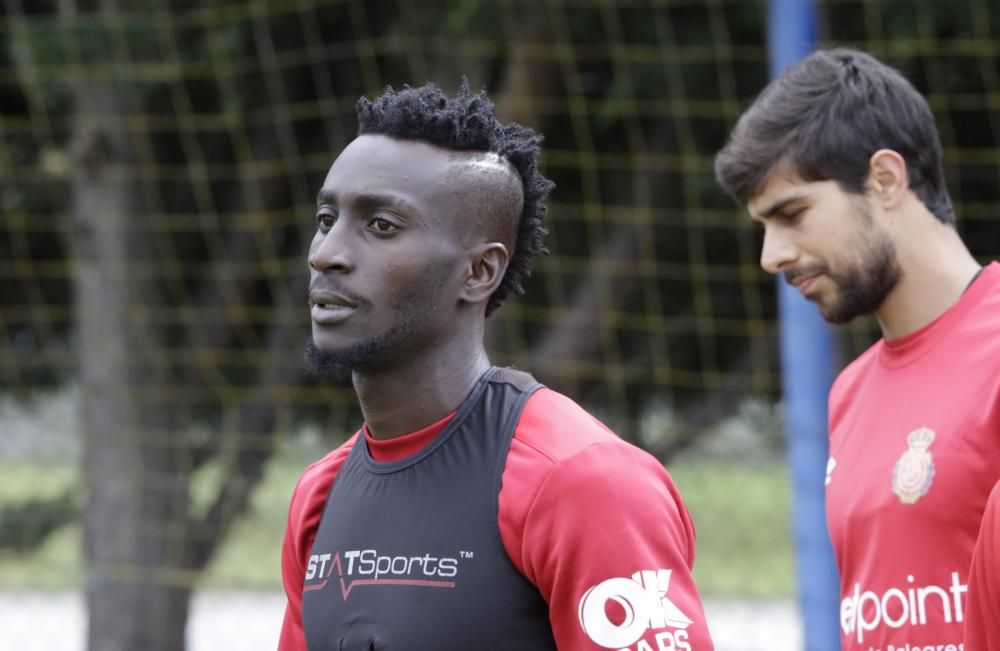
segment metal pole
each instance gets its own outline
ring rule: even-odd
[[[781,337],[782,374],[787,438],[787,450],[793,497],[793,531],[796,553],[796,568],[799,604],[804,624],[804,648],[808,651],[840,651],[839,615],[839,582],[826,524],[824,492],[825,471],[828,457],[827,422],[827,399],[834,372],[834,345],[832,333],[817,309],[780,278],[777,283]],[[811,0],[769,0],[768,36],[771,77],[776,76],[787,67],[813,50],[816,36],[816,11]]]

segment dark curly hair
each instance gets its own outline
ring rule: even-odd
[[[417,88],[405,86],[398,93],[390,85],[373,102],[363,97],[357,102],[358,134],[380,134],[399,139],[422,141],[435,146],[455,151],[477,151],[497,153],[509,161],[519,174],[523,189],[523,202],[513,254],[501,283],[490,297],[485,310],[488,317],[512,293],[520,295],[524,293],[523,282],[530,274],[530,262],[535,256],[548,254],[543,238],[548,232],[544,224],[546,209],[544,199],[554,187],[553,183],[540,174],[537,163],[542,136],[531,129],[515,123],[501,124],[495,116],[495,107],[483,91],[472,95],[466,80],[454,98],[449,98],[436,84],[430,83]]]

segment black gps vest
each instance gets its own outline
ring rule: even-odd
[[[373,460],[360,436],[334,481],[309,558],[303,596],[303,623],[309,651],[385,651],[514,650],[555,649],[546,604],[534,586],[512,564],[503,545],[498,524],[498,496],[510,442],[526,401],[541,386],[527,373],[493,367],[483,375],[442,432],[424,450],[397,462],[380,463]]]

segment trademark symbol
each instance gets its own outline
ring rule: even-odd
[[[461,551],[459,552],[460,558],[467,559],[471,559],[474,557],[474,553],[471,551]]]

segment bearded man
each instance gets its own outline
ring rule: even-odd
[[[553,185],[538,172],[539,136],[525,126],[499,123],[488,97],[463,89],[454,98],[430,84],[358,102],[359,134],[334,160],[317,199],[315,235],[309,251],[312,338],[306,355],[315,374],[350,376],[366,422],[348,441],[306,469],[293,494],[281,556],[287,604],[279,651],[357,651],[607,649],[709,651],[713,648],[693,578],[694,526],[673,482],[660,462],[617,436],[569,398],[540,385],[526,372],[491,365],[483,342],[486,318],[521,289],[533,257],[543,252],[545,198]]]
[[[829,458],[826,494],[827,518],[841,581],[840,618],[843,650],[962,649],[966,580],[984,508],[1000,468],[1000,264],[981,267],[959,237],[943,171],[940,139],[928,103],[900,73],[865,53],[847,48],[813,52],[771,82],[742,116],[716,159],[716,178],[764,230],[761,265],[769,273],[782,274],[834,324],[873,312],[884,336],[842,372],[832,387],[829,400]]]

